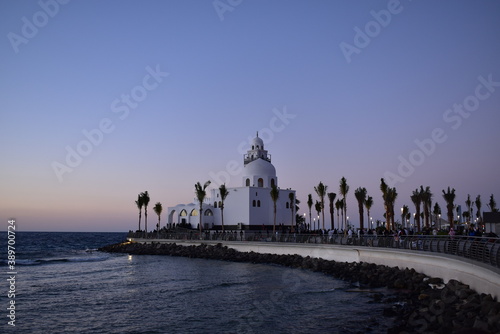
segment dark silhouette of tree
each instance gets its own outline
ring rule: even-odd
[[[324,230],[324,200],[326,193],[327,195],[327,190],[328,186],[324,185],[321,181],[314,189],[320,199],[321,208],[322,216],[322,227]]]
[[[364,204],[366,200],[367,191],[366,188],[362,187],[358,187],[354,192],[354,194],[358,202],[358,207],[360,223],[360,228],[362,232],[364,229]]]
[[[148,230],[147,227],[147,207],[150,201],[150,197],[149,196],[148,191],[144,191],[146,192],[141,193],[142,200],[144,205],[145,215],[145,235],[147,239]]]
[[[312,223],[312,207],[314,203],[313,204],[312,194],[308,194],[308,199],[307,203],[309,210],[310,221],[309,226],[310,224],[309,229],[311,229],[313,228]]]
[[[349,186],[348,185],[345,177],[342,177],[339,184],[339,191],[340,193],[343,197],[343,216],[344,224],[342,225],[346,226],[347,213],[346,210],[347,206],[346,201],[346,196],[349,190]]]
[[[411,196],[410,197],[415,206],[416,211],[415,212],[415,218],[416,222],[417,232],[419,232],[421,231],[420,226],[420,206],[422,201],[422,197],[420,192],[417,187],[417,189],[413,191]]]
[[[442,190],[444,200],[446,201],[447,213],[448,221],[451,229],[452,228],[454,227],[454,215],[453,213],[455,205],[454,204],[455,197],[456,197],[454,188],[450,190],[449,186],[447,190],[448,191]]]
[[[211,183],[211,181],[207,181],[203,186],[198,181],[195,185],[195,191],[196,197],[199,203],[199,216],[200,216],[199,220],[199,224],[200,238],[202,238],[201,234],[203,229],[202,225],[202,221],[203,213],[202,205],[206,197],[206,189]]]
[[[488,206],[491,212],[497,212],[499,211],[497,207],[496,207],[497,205],[493,194],[491,194]]]
[[[222,230],[224,233],[224,203],[226,198],[229,194],[224,182],[219,188],[219,192],[221,199],[220,210],[221,208],[221,216]]]
[[[329,204],[331,223],[331,228],[332,230],[335,228],[334,217],[334,207],[335,203],[334,202],[336,197],[336,193],[328,193]]]
[[[140,232],[141,228],[141,222],[142,208],[144,204],[143,201],[143,199],[140,193],[138,196],[138,198],[135,202],[137,207],[139,210],[139,220],[138,229]]]
[[[270,193],[271,198],[273,202],[274,215],[273,224],[273,235],[276,231],[276,220],[277,206],[277,202],[279,198],[279,189],[275,186],[277,185],[272,185],[272,187]]]
[[[157,232],[159,238],[160,224],[160,218],[162,211],[162,204],[159,202],[157,202],[153,208],[154,212],[158,215],[158,219]]]

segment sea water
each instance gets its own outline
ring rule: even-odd
[[[385,333],[393,322],[382,315],[385,304],[375,303],[368,292],[353,292],[351,284],[323,274],[273,265],[242,263],[164,256],[113,254],[99,252],[96,248],[125,240],[125,233],[84,233],[16,232],[15,327],[8,324],[8,306],[12,298],[8,298],[7,233],[1,233],[3,280],[0,299],[2,318],[1,333],[250,333]]]

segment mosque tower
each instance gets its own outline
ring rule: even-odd
[[[271,164],[271,157],[268,153],[268,151],[264,149],[263,139],[259,138],[257,131],[257,136],[252,140],[251,147],[244,156],[243,186],[248,187],[270,188],[273,186],[278,186],[275,167]]]

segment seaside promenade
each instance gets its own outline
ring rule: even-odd
[[[441,277],[445,282],[454,279],[470,286],[470,288],[480,293],[490,294],[500,300],[500,238],[457,236],[451,238],[447,236],[425,236],[421,235],[403,238],[395,238],[391,236],[363,237],[349,237],[341,235],[297,234],[278,234],[273,237],[266,234],[244,231],[224,233],[203,233],[201,238],[198,232],[167,233],[159,236],[150,234],[148,238],[137,237],[132,235],[127,239],[134,242],[143,243],[173,243],[184,246],[196,246],[202,244],[212,245],[221,244],[241,252],[254,252],[264,254],[289,255],[299,255],[305,257],[318,258],[340,262],[364,262],[395,267],[402,269],[409,268],[432,277]]]

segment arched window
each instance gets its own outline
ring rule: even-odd
[[[219,201],[219,208],[222,208],[222,201]]]
[[[275,181],[273,177],[271,180],[271,187],[274,187],[275,185]]]
[[[246,186],[249,187],[250,185],[250,180],[248,177],[246,180]]]
[[[260,178],[258,180],[258,187],[263,187],[263,180],[264,179]]]
[[[254,208],[256,206],[256,202],[257,201],[253,200],[252,205]]]
[[[214,202],[214,208],[217,208],[217,202]]]
[[[261,205],[261,203],[259,199],[257,202],[257,207],[260,207]]]
[[[187,211],[184,209],[183,209],[180,214],[180,216],[187,216]]]
[[[193,209],[190,214],[190,216],[198,216],[198,211],[195,209]]]
[[[254,145],[252,145],[252,150],[254,150]]]
[[[205,210],[205,211],[204,215],[207,216],[213,216],[213,212],[209,209]]]
[[[286,203],[286,207],[288,210],[289,206],[289,203],[287,201]]]

